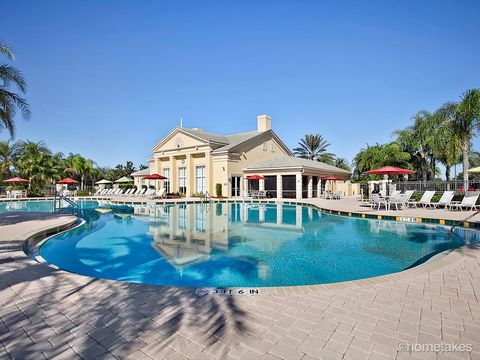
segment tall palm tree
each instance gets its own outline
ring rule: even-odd
[[[397,137],[397,142],[402,145],[403,148],[412,155],[412,158],[417,160],[423,181],[427,181],[428,175],[429,173],[433,180],[435,177],[435,165],[434,140],[436,137],[436,129],[438,125],[439,117],[432,114],[427,111],[423,110],[413,116],[414,124],[402,130],[398,130],[394,133]]]
[[[477,134],[480,124],[480,89],[470,89],[465,92],[458,103],[453,102],[449,102],[443,105],[441,109],[439,110],[442,115],[450,120],[454,129],[454,132],[461,138],[462,158],[462,164],[464,187],[466,191],[469,187],[469,181],[468,177],[469,161],[470,147],[472,138]]]
[[[85,181],[87,176],[93,174],[94,170],[94,163],[92,160],[84,158],[79,154],[74,154],[70,153],[65,160],[65,173],[75,176],[79,176],[80,180],[80,188],[83,190],[85,187]]]
[[[462,151],[462,143],[461,138],[455,131],[455,129],[452,123],[443,117],[443,115],[440,111],[436,111],[436,116],[438,120],[438,125],[436,129],[436,135],[433,140],[433,151],[436,155],[436,158],[445,166],[445,177],[446,181],[450,181],[451,177],[451,167],[456,165],[461,161]]]
[[[14,146],[12,146],[8,140],[6,141],[1,141],[0,144],[0,178],[4,179],[11,176],[11,167],[13,164]]]
[[[18,141],[15,147],[14,158],[14,165],[21,175],[29,179],[29,188],[34,187],[40,187],[46,185],[49,180],[51,180],[51,165],[52,167],[51,159],[52,155],[51,152],[43,141],[35,142],[27,140],[28,141]]]
[[[303,137],[298,144],[299,146],[293,149],[293,152],[297,157],[324,162],[332,162],[336,156],[333,153],[327,152],[327,148],[331,145],[319,134],[308,134]]]
[[[24,119],[29,119],[31,115],[30,107],[25,99],[15,92],[26,93],[26,82],[21,72],[14,67],[5,63],[0,63],[0,128],[4,128],[9,132],[11,137],[13,137],[15,133],[15,124],[14,119],[17,111],[20,111]],[[0,53],[11,60],[15,59],[14,53],[8,44],[0,40]]]

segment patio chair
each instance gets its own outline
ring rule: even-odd
[[[382,205],[383,205],[386,210],[388,206],[388,204],[385,198],[380,197],[380,195],[378,194],[370,194],[370,201],[372,209],[373,209],[374,206],[376,206],[378,211]]]
[[[405,194],[406,202],[408,203],[413,195],[415,191],[416,190],[407,190],[406,192],[405,190],[404,196]]]
[[[478,192],[466,192],[464,197],[461,202],[455,201],[451,201],[449,205],[449,210],[453,210],[456,209],[461,210],[464,208],[472,210],[477,210],[476,205],[476,203],[478,199],[480,193]]]
[[[425,191],[420,200],[418,201],[409,201],[408,204],[413,206],[416,207],[420,205],[424,207],[425,208],[430,205],[431,205],[431,201],[434,195],[435,195],[435,191]]]
[[[257,198],[260,199],[265,199],[266,197],[266,192],[262,190],[260,191],[258,191],[257,194]]]
[[[442,206],[446,208],[446,207],[450,205],[455,194],[455,191],[445,191],[438,202],[432,203],[435,209]]]
[[[155,193],[155,189],[147,189],[145,193],[142,194],[142,197],[148,197],[154,194]]]
[[[390,210],[391,206],[394,205],[395,205],[395,210],[399,211],[399,205],[401,209],[407,206],[406,194],[400,194],[402,193],[398,194],[397,194],[391,197],[390,198],[388,202],[388,210]]]
[[[138,188],[140,189],[134,190],[131,192],[130,192],[129,196],[132,197],[132,196],[136,196],[140,193],[141,189],[142,188]]]

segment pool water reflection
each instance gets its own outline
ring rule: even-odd
[[[401,271],[428,255],[463,245],[465,239],[470,242],[478,242],[478,232],[459,228],[454,237],[440,226],[350,218],[322,213],[312,207],[276,204],[221,203],[215,204],[190,204],[147,206],[117,206],[86,202],[82,204],[81,216],[87,220],[85,226],[50,239],[40,249],[40,254],[48,261],[68,271],[96,277],[152,284],[186,286],[282,286],[327,283],[371,277]]]

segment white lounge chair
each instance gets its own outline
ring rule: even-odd
[[[479,196],[479,192],[466,192],[466,193],[464,197],[461,202],[455,201],[451,201],[449,205],[449,209],[452,210],[456,209],[461,210],[464,208],[472,210],[477,210],[476,205]]]
[[[455,191],[445,191],[438,202],[432,203],[435,209],[442,206],[446,208],[446,207],[450,205],[455,194]]]
[[[406,207],[408,202],[407,199],[406,194],[402,194],[400,193],[390,197],[390,198],[388,202],[388,208],[390,211],[391,206],[394,205],[396,210],[399,210],[399,207],[402,208]]]
[[[380,197],[380,195],[375,193],[371,194],[370,195],[370,203],[372,208],[376,206],[378,211],[382,205],[383,205],[386,210],[388,208],[388,204],[385,198]]]
[[[150,199],[163,198],[165,195],[165,188],[163,188],[159,189],[156,193],[157,194],[154,194],[149,197]]]
[[[425,191],[420,200],[411,202],[410,200],[408,203],[408,205],[412,205],[412,206],[416,207],[420,205],[424,207],[425,208],[430,205],[431,205],[431,201],[434,195],[435,195],[435,191]]]
[[[148,189],[140,196],[144,197],[148,197],[155,193],[155,189]]]
[[[99,189],[92,195],[95,196],[96,196],[100,194],[102,190],[103,189]]]

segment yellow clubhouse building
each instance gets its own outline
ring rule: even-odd
[[[289,149],[271,128],[271,116],[260,114],[257,118],[257,129],[253,131],[228,135],[215,134],[199,128],[176,127],[151,148],[153,155],[149,160],[149,168],[132,174],[137,187],[156,184],[157,187],[164,187],[167,193],[180,193],[189,196],[207,192],[216,197],[216,188],[219,183],[224,197],[246,197],[250,189],[265,191],[270,198],[306,198],[317,197],[325,189],[326,181],[321,179],[332,175],[345,180],[350,177],[350,172],[321,162],[294,157]],[[168,180],[152,181],[146,180],[142,177],[155,173],[165,176]],[[348,181],[341,183],[344,195],[352,195]],[[257,175],[265,178],[260,180],[250,180],[246,177]]]

